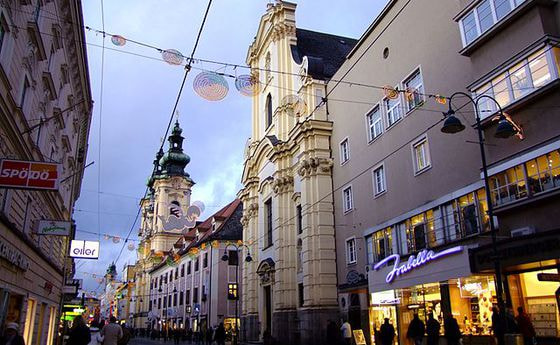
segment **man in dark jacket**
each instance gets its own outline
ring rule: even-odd
[[[220,323],[215,332],[215,333],[214,337],[217,344],[218,345],[224,345],[226,336],[225,329],[223,323]]]
[[[422,341],[424,336],[425,330],[425,326],[423,322],[419,319],[418,314],[414,314],[413,320],[411,322],[408,329],[407,333],[407,337],[413,340],[415,345],[422,345]]]
[[[439,322],[434,318],[433,313],[429,313],[428,318],[426,325],[427,341],[427,345],[437,345],[439,342],[440,328],[441,326]]]
[[[0,339],[0,345],[26,345],[22,336],[18,334],[18,329],[19,327],[17,323],[13,322],[9,322],[6,326],[4,334]]]
[[[523,336],[525,345],[533,345],[533,340],[536,335],[533,325],[529,316],[524,311],[522,307],[518,307],[518,315],[516,318],[517,324],[519,331]]]
[[[461,337],[461,332],[457,321],[452,315],[448,315],[445,320],[444,331],[445,336],[447,340],[447,344],[450,345],[459,345],[459,344]]]
[[[395,330],[393,326],[390,322],[389,318],[385,318],[383,323],[380,328],[380,334],[379,334],[381,342],[381,345],[392,345],[395,334]]]

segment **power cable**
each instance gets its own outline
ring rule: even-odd
[[[103,35],[102,43],[101,60],[101,76],[100,85],[99,108],[99,115],[98,150],[98,168],[97,185],[98,191],[101,191],[101,168],[102,134],[102,126],[104,83],[104,74],[105,52],[105,35]],[[104,0],[100,0],[101,8],[101,15],[102,27],[105,28],[104,11]],[[101,212],[97,213],[98,229],[98,239],[100,242],[101,238],[100,230],[101,228]],[[97,206],[99,211],[101,210],[101,198],[99,193],[97,196]]]

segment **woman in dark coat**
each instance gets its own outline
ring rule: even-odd
[[[90,329],[85,323],[82,317],[79,315],[74,318],[72,327],[70,331],[68,340],[67,345],[88,345],[91,339]]]

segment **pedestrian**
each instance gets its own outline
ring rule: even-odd
[[[434,317],[432,312],[431,311],[428,315],[428,321],[426,322],[427,344],[428,345],[438,345],[439,341],[440,329],[441,325],[440,324]]]
[[[123,335],[122,338],[119,339],[117,343],[119,345],[126,345],[130,340],[132,336],[130,328],[123,322],[121,326]]]
[[[448,345],[459,345],[461,337],[461,332],[457,321],[452,315],[448,315],[445,320],[444,329],[444,334],[446,338],[447,342]]]
[[[419,319],[418,314],[414,314],[414,315],[413,319],[409,325],[407,333],[407,338],[408,338],[412,339],[415,345],[422,345],[422,341],[424,336],[425,331],[425,327],[424,322]]]
[[[518,328],[524,339],[524,345],[534,345],[534,339],[536,335],[533,325],[528,314],[525,313],[522,307],[517,307],[518,315],[516,318]]]
[[[118,341],[123,337],[123,331],[120,325],[116,324],[116,318],[113,316],[111,316],[108,324],[104,326],[100,335],[104,337],[103,341],[103,345],[118,345]]]
[[[379,337],[380,337],[381,345],[392,345],[395,335],[395,331],[394,327],[390,322],[389,318],[385,318],[383,323],[380,328]]]
[[[79,315],[74,318],[69,334],[67,345],[88,345],[91,339],[91,335],[90,330],[85,323],[82,316]]]
[[[218,345],[224,345],[225,343],[226,334],[225,329],[223,323],[220,323],[217,328],[215,332],[215,340],[217,344]]]
[[[327,322],[327,327],[326,331],[327,343],[329,345],[338,345],[339,343],[338,338],[339,340],[338,332],[338,328],[334,321],[329,319]]]
[[[95,321],[90,325],[90,333],[91,337],[90,341],[88,345],[102,345],[103,343],[103,338],[100,333],[99,323]]]
[[[507,308],[506,311],[506,333],[509,334],[514,334],[519,333],[519,329],[515,317],[511,308]]]
[[[6,325],[4,333],[0,339],[0,345],[25,345],[25,343],[24,339],[18,332],[19,326],[17,323],[13,322],[8,322]]]
[[[209,327],[206,334],[206,341],[207,345],[211,345],[213,341],[214,332],[214,328],[213,330],[212,326],[209,326]]]
[[[174,344],[177,345],[179,344],[180,338],[181,337],[180,330],[177,328],[176,327],[173,331],[173,334]]]
[[[352,343],[352,330],[351,326],[348,322],[348,320],[344,320],[344,321],[340,329],[344,342],[347,345],[351,345]]]
[[[497,341],[497,345],[505,345],[505,341],[504,336],[506,329],[502,313],[498,308],[499,307],[493,307],[492,310],[492,329]]]

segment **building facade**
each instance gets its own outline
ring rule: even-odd
[[[237,263],[244,258],[241,254],[246,252],[238,249],[242,249],[242,227],[240,221],[243,210],[240,200],[236,199],[185,234],[175,245],[164,261],[150,271],[150,291],[149,302],[151,306],[150,328],[163,332],[179,329],[183,332],[190,330],[204,334],[209,327],[215,328],[219,323],[223,323],[228,334],[234,334],[236,321],[239,328],[239,316],[241,312],[239,297],[242,293],[241,288],[242,281]],[[225,253],[227,260],[222,259]]]
[[[0,159],[5,159],[57,163],[61,164],[58,190],[44,191],[0,188],[0,329],[8,322],[17,322],[27,344],[54,344],[62,299],[63,272],[66,268],[65,277],[71,277],[73,270],[73,262],[65,259],[70,237],[35,234],[34,229],[40,219],[72,221],[73,207],[79,195],[85,162],[91,118],[92,104],[86,53],[81,1],[36,1],[2,1],[0,8]]]
[[[243,188],[238,194],[244,205],[243,236],[255,260],[243,263],[243,278],[244,284],[241,340],[260,341],[267,334],[286,343],[320,344],[324,342],[327,319],[338,319],[336,269],[331,169],[333,162],[330,151],[330,138],[332,129],[323,100],[326,80],[333,75],[355,43],[352,39],[296,28],[295,17],[296,5],[285,1],[278,1],[268,5],[266,13],[262,16],[256,36],[247,54],[247,63],[252,71],[256,86],[252,106],[252,133],[246,148],[242,180]]]
[[[332,82],[327,85],[330,118],[333,122],[332,147],[335,160],[333,169],[339,299],[339,306],[354,328],[362,328],[371,341],[386,316],[397,327],[399,344],[407,344],[406,331],[414,313],[425,320],[430,311],[443,323],[450,314],[456,318],[463,333],[490,344],[492,307],[497,305],[496,281],[486,194],[481,172],[481,157],[475,121],[475,108],[463,94],[449,99],[457,90],[475,98],[483,94],[495,98],[514,123],[523,128],[523,138],[496,138],[498,108],[490,98],[481,98],[478,108],[482,121],[485,149],[489,170],[490,194],[497,226],[506,305],[513,308],[522,307],[531,314],[539,337],[555,337],[558,333],[558,283],[538,282],[539,273],[559,273],[558,222],[551,216],[557,208],[558,132],[553,104],[559,94],[553,91],[559,76],[555,43],[559,27],[556,6],[535,1],[470,1],[452,2],[391,0],[363,36],[332,79],[359,82],[365,87]],[[443,133],[441,112],[448,111],[449,102],[466,129],[454,135]],[[542,243],[541,250],[536,250],[534,243]],[[418,28],[408,35],[406,29]]]

